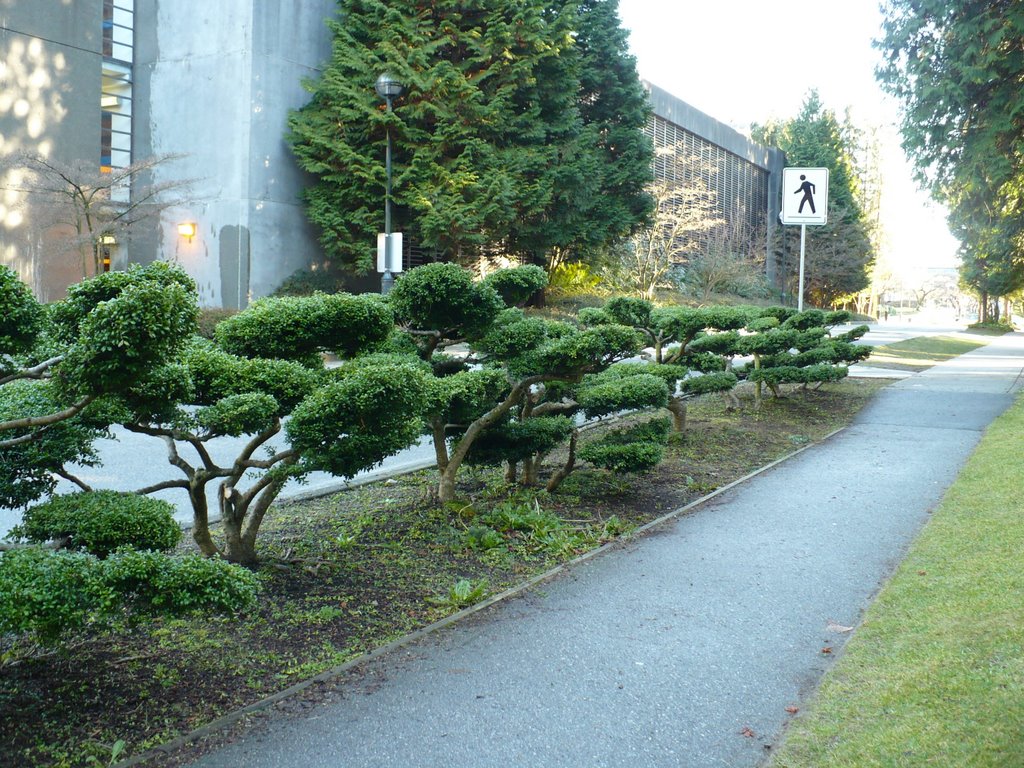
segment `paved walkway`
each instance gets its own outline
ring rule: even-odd
[[[885,388],[845,432],[723,494],[693,513],[568,570],[566,574],[519,598],[505,601],[372,663],[340,685],[337,695],[299,716],[276,715],[236,743],[202,758],[195,766],[265,768],[396,766],[591,768],[602,766],[732,768],[759,765],[791,716],[786,711],[813,690],[849,635],[840,629],[855,625],[973,449],[987,425],[1010,405],[1024,373],[1024,334],[996,338],[991,345]]]

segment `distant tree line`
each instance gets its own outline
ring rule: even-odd
[[[884,87],[901,101],[903,146],[916,165],[918,176],[936,199],[948,207],[951,230],[961,241],[961,282],[980,296],[981,320],[999,321],[999,297],[1010,297],[1024,289],[1024,114],[1019,87],[1024,70],[1024,6],[1016,0],[889,0],[884,6],[885,22],[878,46],[885,58],[876,75]]]

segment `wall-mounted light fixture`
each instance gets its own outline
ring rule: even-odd
[[[108,233],[102,235],[99,240],[101,248],[100,250],[101,260],[100,264],[103,272],[110,272],[112,263],[111,256],[111,248],[117,244],[115,236]]]
[[[196,233],[197,229],[195,222],[184,222],[177,225],[177,230],[179,235],[186,238],[191,242]]]

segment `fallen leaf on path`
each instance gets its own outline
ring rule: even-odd
[[[799,711],[799,707],[793,706],[787,706],[786,708],[785,706],[785,711],[790,714],[795,714]]]
[[[822,648],[821,653],[824,654],[831,654],[833,651],[832,647],[828,646]]]
[[[749,727],[745,727],[738,733],[747,738],[756,738],[756,733]]]

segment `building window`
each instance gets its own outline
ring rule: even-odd
[[[112,168],[124,168],[132,163],[132,77],[134,0],[104,0],[102,26],[103,53],[101,97],[101,140],[100,161],[101,169],[108,173]]]

